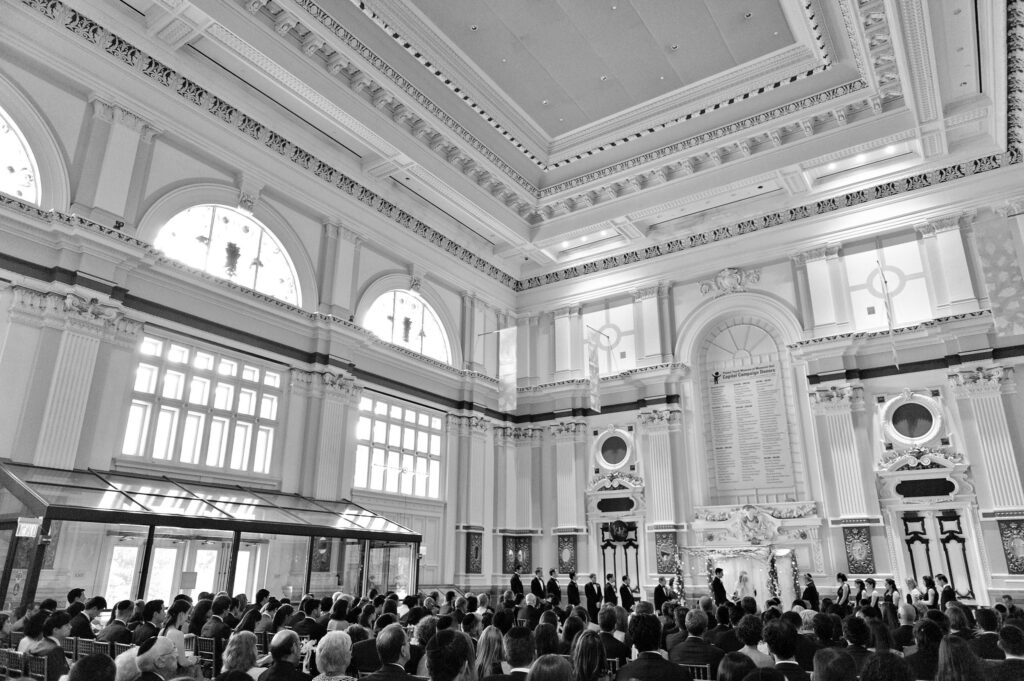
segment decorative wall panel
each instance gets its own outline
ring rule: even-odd
[[[468,574],[482,574],[482,534],[478,532],[468,532],[466,535],[466,545],[465,572]]]
[[[999,520],[998,525],[1008,572],[1017,575],[1024,574],[1024,520]]]
[[[577,568],[577,535],[563,535],[557,537],[558,545],[558,573],[564,573],[575,572]]]
[[[532,571],[531,536],[503,536],[502,560],[503,572],[511,575],[516,565],[519,565],[521,574],[528,574]]]
[[[869,528],[865,527],[843,527],[843,535],[848,565],[848,573],[853,574],[875,574],[875,566]]]

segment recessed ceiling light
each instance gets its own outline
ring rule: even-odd
[[[837,165],[835,162],[832,162],[827,165],[827,169],[828,171],[832,171],[836,169]]]
[[[664,76],[660,76],[659,78],[660,80],[664,80],[665,78]]]
[[[559,118],[559,122],[564,122],[564,118]]]
[[[549,100],[545,99],[543,101],[542,99],[542,104],[545,105],[549,104]]]
[[[503,63],[507,63],[507,58],[502,58],[501,61]]]
[[[606,75],[602,75],[600,78],[601,81],[605,81],[607,80],[607,76]]]
[[[866,159],[866,158],[865,154],[858,154],[854,157],[854,161],[858,163],[863,163]]]
[[[675,51],[679,49],[679,45],[677,44],[672,44],[670,47],[671,50]]]
[[[884,152],[888,154],[892,154],[895,153],[896,149],[896,145],[889,145],[884,148]]]
[[[613,11],[617,10],[617,6],[612,4],[611,9]]]
[[[584,236],[580,238],[581,243],[585,243],[588,241],[588,237],[586,236]]]
[[[749,19],[752,18],[753,14],[754,13],[747,11],[744,15],[745,19]]]
[[[561,246],[563,249],[568,248],[569,245],[567,241],[563,241]]]
[[[478,30],[478,26],[476,25],[471,25],[470,27],[471,31],[476,31]]]

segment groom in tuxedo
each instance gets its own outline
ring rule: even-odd
[[[716,606],[724,604],[727,602],[726,590],[722,582],[722,577],[724,576],[724,572],[722,568],[719,567],[714,570],[714,577],[711,584],[713,598]]]
[[[587,603],[587,609],[590,622],[597,623],[598,614],[602,598],[601,588],[597,581],[595,573],[590,573],[589,580],[585,586],[585,595]]]

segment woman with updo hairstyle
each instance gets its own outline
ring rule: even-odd
[[[178,665],[178,672],[188,676],[188,669],[199,662],[196,657],[190,657],[186,654],[185,637],[184,630],[187,626],[188,613],[191,609],[191,604],[187,601],[179,599],[173,602],[166,612],[163,628],[159,635],[166,637],[175,645]]]
[[[874,654],[868,657],[860,676],[860,681],[914,681],[915,678],[910,667],[902,657],[890,652]],[[979,681],[981,677],[976,677]]]
[[[316,664],[321,673],[312,680],[315,681],[352,681],[352,677],[346,676],[346,670],[351,663],[352,651],[352,641],[345,631],[335,630],[328,632],[321,638],[316,647],[315,656]]]
[[[568,660],[560,654],[546,654],[541,656],[533,663],[527,676],[527,681],[571,681],[572,674],[573,670]]]
[[[597,632],[588,629],[584,631],[577,637],[572,654],[572,681],[597,681],[605,678],[607,671],[607,657],[600,636]]]
[[[963,638],[951,634],[944,637],[940,643],[938,655],[938,664],[935,681],[974,681],[985,678],[980,661]]]
[[[757,667],[753,660],[748,656],[742,653],[736,652],[728,652],[723,657],[718,668],[716,677],[718,681],[740,681],[752,671],[754,671]]]

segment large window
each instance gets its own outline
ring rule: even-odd
[[[440,498],[440,488],[443,421],[439,414],[376,398],[363,397],[360,402],[360,416],[357,429],[357,441],[354,486],[358,488],[432,498]]]
[[[186,209],[169,220],[156,237],[154,246],[163,251],[171,258],[215,276],[226,279],[296,306],[300,304],[296,273],[291,261],[281,244],[268,229],[250,216],[227,206],[208,204]]]
[[[415,291],[407,290],[393,290],[385,293],[375,300],[364,317],[363,326],[383,340],[446,363],[451,364],[451,354],[448,339],[443,326],[433,308]]]
[[[175,341],[146,336],[141,343],[122,455],[190,465],[262,474],[269,474],[282,399],[282,373],[276,369],[268,369],[249,360]]]
[[[39,172],[35,159],[25,138],[8,114],[0,107],[0,191],[23,201],[39,205],[41,200],[40,187],[38,181]]]

